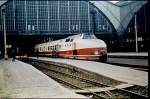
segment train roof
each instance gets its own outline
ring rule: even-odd
[[[35,47],[47,45],[47,44],[51,43],[52,44],[56,44],[54,43],[62,40],[57,40],[55,41],[51,41],[43,43],[37,44]]]
[[[77,35],[73,35],[66,38],[66,39],[71,38],[71,39],[78,38],[82,37],[83,33],[81,33]]]
[[[70,39],[68,38],[73,39],[80,38],[85,39],[89,39],[94,38],[92,39],[96,38],[94,34],[92,33],[80,33],[80,34],[67,37],[66,39]]]
[[[66,38],[58,40],[47,42],[39,44],[38,44],[34,47],[43,46],[51,43],[51,45],[55,44],[54,45],[57,43],[63,42],[67,42],[70,41],[72,38],[72,41],[76,39],[92,39],[97,38],[93,35],[95,34],[87,33],[81,33],[79,34],[70,36]],[[68,40],[69,41],[67,41],[67,40]]]

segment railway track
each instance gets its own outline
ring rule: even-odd
[[[40,70],[47,75],[60,83],[64,86],[70,89],[75,91],[76,93],[81,94],[86,96],[90,96],[95,99],[100,98],[104,99],[111,98],[131,98],[135,99],[148,98],[147,89],[148,91],[148,89],[141,86],[137,86],[133,85],[122,88],[115,87],[124,83],[117,81],[110,78],[105,77],[101,75],[99,75],[95,73],[80,69],[76,68],[76,67],[65,64],[58,63],[54,62],[37,60],[33,59],[28,59],[30,60],[24,61],[34,66],[38,69]],[[92,89],[106,89],[104,90],[100,90],[96,91],[90,90]],[[138,91],[134,89],[139,89]],[[141,92],[142,91],[144,92]]]

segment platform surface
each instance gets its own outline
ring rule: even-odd
[[[80,95],[76,94],[68,89],[65,88],[58,83],[47,76],[32,66],[30,65],[16,60],[14,63],[11,59],[7,60],[0,60],[0,98],[85,98],[85,96]]]
[[[107,61],[109,63],[115,63],[124,64],[131,65],[144,66],[148,66],[148,59],[134,59],[120,58],[108,58]]]
[[[138,52],[140,53],[134,52],[111,52],[113,53],[108,53],[108,55],[109,55],[112,56],[110,55],[119,56],[148,56],[148,52]]]
[[[112,78],[119,81],[125,82],[131,84],[139,85],[143,86],[147,86],[148,84],[148,72],[141,71],[128,68],[129,67],[122,67],[108,64],[104,63],[97,62],[93,61],[77,60],[69,59],[53,58],[49,58],[39,57],[38,59],[40,60],[44,60],[58,62],[70,64],[80,68],[94,72],[104,76]],[[37,59],[37,58],[36,57],[32,57],[32,58]]]

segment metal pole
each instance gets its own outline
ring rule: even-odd
[[[5,11],[3,14],[4,26],[3,24],[4,28],[4,59],[7,60],[8,58],[6,44],[7,46],[6,37],[6,29],[5,25],[6,27],[5,20]]]
[[[16,28],[15,30],[16,26],[16,22],[15,24],[16,17],[15,12],[16,14],[16,10],[15,1],[13,0],[13,10],[14,22],[14,32],[16,32]]]
[[[49,18],[50,14],[49,9],[49,0],[47,0],[47,5],[48,17],[48,25],[47,32],[49,32],[50,31],[49,26]]]
[[[61,29],[60,24],[61,26],[60,21],[60,15],[59,17],[60,11],[59,10],[60,10],[59,6],[60,8],[60,1],[58,1],[58,12],[57,11],[58,15],[58,19],[59,31],[59,35],[61,30],[59,29]]]
[[[136,48],[136,52],[138,52],[138,46],[137,33],[137,27],[136,16],[136,12],[135,14],[135,36]]]
[[[37,15],[37,32],[39,32],[39,14],[38,16],[39,12],[39,7],[38,3],[40,2],[36,1],[36,5]]]
[[[96,11],[92,12],[93,24],[93,34],[97,33],[96,32],[96,24],[95,20],[96,20],[95,16],[96,12],[94,12]],[[95,10],[95,9],[94,8],[94,10]]]
[[[27,1],[25,0],[25,7],[24,5],[25,9],[24,7],[25,11],[25,25],[26,29],[25,31],[26,33],[28,29],[27,26],[27,6],[26,8],[27,4]]]
[[[88,20],[89,32],[90,34],[90,27],[91,29],[90,24],[90,9],[89,5],[90,7],[89,2],[88,0]]]
[[[68,13],[69,25],[69,35],[71,33],[70,30],[70,9],[69,11],[70,7],[70,4],[69,6],[70,2],[69,0],[68,3]]]
[[[146,29],[147,31],[146,24],[147,26],[146,21],[147,23],[146,16],[146,10],[145,12],[146,8],[144,6],[144,20],[145,26],[144,24],[145,28],[144,32],[146,33],[147,32]]]
[[[78,20],[79,24],[78,22],[79,26],[79,33],[81,33],[80,28],[81,24],[80,26],[80,1],[78,0]]]

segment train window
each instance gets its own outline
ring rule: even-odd
[[[55,45],[54,47],[56,51],[57,47],[57,46]]]
[[[51,50],[51,46],[48,46],[48,50]]]
[[[46,48],[47,52],[48,50],[48,45]]]
[[[44,50],[47,51],[47,47],[44,47]]]
[[[96,38],[94,34],[86,33],[84,33],[83,36],[82,40],[83,39],[95,39]]]
[[[43,50],[46,51],[46,47],[44,45]]]
[[[43,48],[41,46],[41,51],[43,51]]]
[[[56,50],[56,44],[54,47],[54,50]]]
[[[74,39],[70,39],[70,42],[74,41],[72,40]]]
[[[40,51],[43,51],[43,48],[41,46]]]
[[[43,47],[42,50],[43,52],[45,49],[45,47]]]
[[[65,43],[66,42],[69,42],[70,40],[71,39],[66,39]]]
[[[44,50],[47,51],[47,47],[44,47]]]
[[[61,45],[59,45],[59,50],[61,47]]]
[[[40,46],[40,51],[42,51],[42,48]]]
[[[52,50],[54,50],[54,46],[52,46]]]

